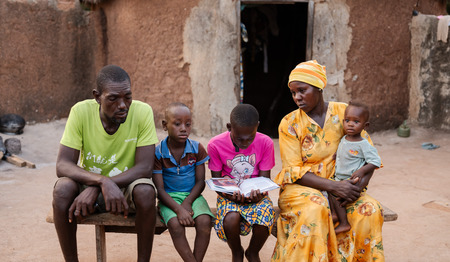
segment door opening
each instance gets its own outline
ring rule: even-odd
[[[260,125],[258,131],[266,134],[274,138],[278,138],[278,126],[282,118],[288,113],[298,108],[293,101],[287,84],[290,71],[299,63],[306,60],[307,54],[308,2],[304,3],[280,4],[241,4],[241,30],[247,32],[247,37],[243,36],[241,40],[241,49],[243,73],[243,103],[251,104],[256,107],[260,115]]]

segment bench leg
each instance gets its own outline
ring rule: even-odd
[[[97,262],[106,262],[106,241],[105,230],[105,226],[101,225],[95,225],[96,237],[96,248]]]

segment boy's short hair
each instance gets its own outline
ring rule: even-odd
[[[360,108],[362,112],[362,116],[365,117],[366,122],[370,121],[369,120],[370,115],[368,106],[365,104],[358,101],[350,101],[348,105],[349,108],[351,106]]]
[[[242,127],[256,126],[259,122],[259,114],[256,108],[253,106],[249,104],[238,104],[231,112],[230,117],[230,121],[231,125],[234,125]]]
[[[179,102],[173,102],[171,103],[166,107],[165,112],[165,118],[167,119],[169,112],[174,108],[180,107],[184,107],[188,109],[190,113],[190,110],[188,106],[183,103]]]

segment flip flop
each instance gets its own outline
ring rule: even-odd
[[[425,142],[427,143],[422,143],[422,148],[424,149],[431,150],[436,149],[440,147],[439,145],[436,145],[430,142]]]

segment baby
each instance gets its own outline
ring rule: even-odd
[[[369,112],[367,106],[354,102],[349,104],[345,111],[343,123],[344,130],[346,134],[341,140],[336,155],[336,163],[335,180],[340,181],[350,179],[355,179],[360,180],[368,174],[372,174],[373,171],[381,165],[381,160],[375,147],[371,145],[368,141],[361,136],[361,132],[369,126]],[[347,219],[346,208],[338,201],[334,195],[329,194],[330,205],[333,215],[336,214],[339,224],[335,229],[336,234],[352,229]]]

